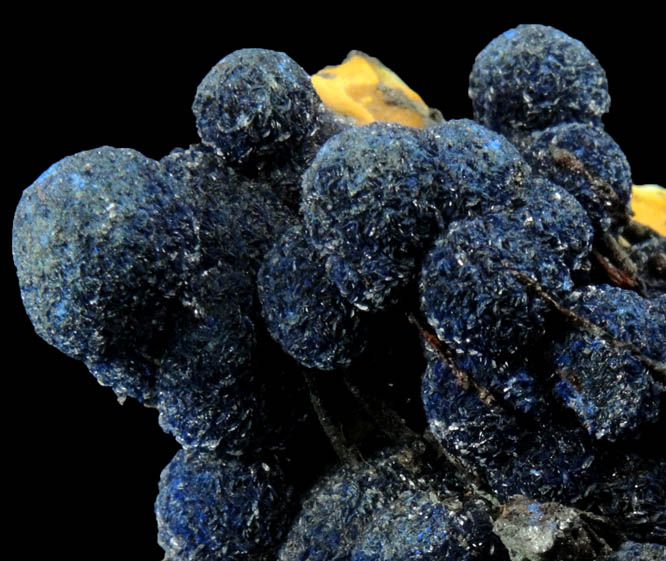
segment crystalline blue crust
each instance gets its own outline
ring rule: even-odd
[[[432,185],[434,172],[429,144],[417,129],[390,123],[375,123],[343,131],[326,142],[303,177],[303,193],[302,210],[307,231],[313,246],[326,261],[328,276],[338,287],[343,296],[362,310],[384,309],[394,302],[397,291],[405,286],[413,276],[418,252],[433,234],[436,214],[425,197]]]
[[[540,501],[568,502],[581,497],[595,480],[591,467],[595,458],[594,450],[582,430],[561,425],[549,415],[525,426],[514,416],[495,405],[491,406],[484,402],[473,388],[466,388],[448,365],[438,358],[431,357],[423,379],[422,398],[431,432],[442,447],[461,460],[484,480],[504,503],[511,495],[522,494]]]
[[[524,224],[530,224],[535,235],[546,245],[547,249],[561,259],[571,271],[587,268],[587,259],[591,252],[594,231],[586,211],[576,198],[562,187],[542,177],[532,175],[524,192],[523,206],[516,205],[513,211],[518,220],[522,220]]]
[[[595,324],[609,332],[612,336],[622,341],[636,345],[645,355],[657,361],[666,361],[666,347],[663,343],[663,337],[666,332],[666,307],[660,306],[656,300],[649,300],[642,297],[635,292],[610,285],[589,285],[573,292],[564,300],[564,304]]]
[[[24,304],[38,334],[48,342],[70,356],[84,361],[102,384],[111,386],[119,397],[130,396],[153,403],[155,360],[171,308],[193,263],[198,260],[194,213],[178,184],[172,181],[158,163],[133,150],[103,147],[67,157],[52,166],[25,190],[15,213],[13,236],[13,252]]]
[[[530,168],[516,148],[503,136],[469,119],[447,121],[435,127],[427,129],[425,133],[432,143],[435,151],[433,162],[436,167],[436,189],[433,193],[432,203],[441,214],[444,225],[450,220],[479,215],[509,207],[519,195],[524,195],[523,188],[530,173]]]
[[[214,67],[199,85],[193,106],[200,137],[230,164],[236,166],[244,166],[287,152],[296,147],[315,130],[320,102],[307,73],[296,63],[284,53],[262,49],[241,49],[234,52],[224,58]]]
[[[158,528],[158,541],[171,561],[239,561],[250,559],[265,561],[272,559],[289,525],[292,494],[278,466],[265,463],[246,464],[238,460],[222,460],[214,452],[195,449],[188,451],[180,450],[161,474],[158,495],[155,505]]]
[[[262,316],[270,333],[283,349],[305,367],[326,370],[332,370],[350,365],[353,358],[363,350],[364,335],[361,312],[342,298],[336,286],[327,278],[324,262],[308,244],[302,226],[298,225],[288,230],[266,256],[257,278],[257,288],[262,308]]]
[[[487,127],[500,132],[510,138],[559,123],[570,122],[588,122],[599,124],[602,115],[608,111],[610,104],[606,75],[595,56],[579,41],[554,28],[541,25],[521,25],[496,37],[477,56],[470,75],[469,92],[473,105],[475,119]]]
[[[420,277],[421,309],[440,340],[466,352],[479,352],[497,357],[510,355],[519,351],[544,334],[544,317],[548,310],[546,303],[528,290],[510,271],[519,271],[535,279],[544,287],[557,294],[571,288],[571,281],[567,270],[555,257],[550,255],[530,231],[536,224],[519,224],[514,216],[499,213],[480,218],[454,222],[425,257]]]
[[[560,342],[554,342],[551,349],[553,367],[556,374],[555,395],[568,407],[574,411],[590,434],[600,439],[614,440],[627,437],[647,423],[655,422],[659,417],[662,385],[654,381],[647,368],[630,350],[620,348],[590,333],[574,330]],[[611,286],[603,285],[586,287],[569,295],[564,301],[566,305],[620,341],[634,344],[642,353],[656,361],[664,361],[666,354],[663,343],[663,334],[666,330],[666,318],[654,305],[634,292]]]
[[[521,148],[523,154],[532,167],[533,171],[559,184],[576,197],[584,208],[596,229],[616,233],[622,229],[629,218],[632,181],[630,167],[625,155],[615,141],[600,127],[578,123],[566,123],[535,132],[524,139]]]
[[[492,534],[488,509],[481,501],[461,500],[447,488],[445,479],[430,478],[414,460],[409,451],[386,450],[357,467],[342,465],[327,475],[316,485],[302,502],[301,509],[279,553],[278,561],[385,561],[401,559],[417,561],[494,560],[506,560],[504,549]]]

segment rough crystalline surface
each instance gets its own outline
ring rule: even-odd
[[[433,193],[432,203],[439,211],[445,224],[450,220],[478,215],[509,206],[521,192],[530,173],[530,167],[516,148],[503,136],[469,119],[447,121],[437,126],[428,129],[424,132],[431,142],[434,151],[433,162],[437,169],[435,177],[437,189]]]
[[[182,185],[183,189],[195,210],[199,229],[197,233],[201,245],[202,261],[199,271],[223,264],[253,281],[265,253],[280,236],[284,230],[296,221],[294,213],[286,207],[269,185],[259,180],[251,179],[233,170],[209,147],[199,144],[190,146],[187,150],[177,149],[161,160],[171,176]]]
[[[201,279],[191,279],[188,290],[193,305],[182,313],[176,324],[173,336],[160,363],[157,383],[159,419],[162,428],[173,435],[182,446],[204,446],[234,451],[250,446],[247,442],[252,433],[251,428],[258,414],[257,398],[252,386],[252,353],[254,346],[254,325],[250,318],[252,301],[252,287],[243,276],[235,272],[207,269]]]
[[[280,561],[387,561],[395,559],[433,561],[506,560],[506,553],[492,533],[488,509],[481,501],[461,499],[446,487],[445,478],[433,479],[414,461],[413,453],[407,450],[386,450],[358,466],[340,466],[321,480],[306,497],[278,557]]]
[[[319,258],[307,242],[302,226],[298,225],[288,230],[266,256],[258,275],[257,288],[264,318],[269,332],[285,351],[306,367],[327,370],[348,366],[352,360],[363,348],[362,313],[343,298],[336,287],[326,276],[324,260]]]
[[[565,406],[574,411],[587,431],[596,438],[613,441],[627,437],[646,424],[659,419],[662,386],[654,381],[645,366],[627,350],[617,348],[605,340],[587,333],[575,331],[569,334],[562,343],[554,343],[551,351],[554,373],[557,378],[554,388],[555,394]]]
[[[497,534],[509,551],[512,561],[596,561],[601,554],[610,553],[610,548],[589,524],[590,514],[556,503],[539,503],[520,495],[515,497],[504,507],[501,515],[494,523],[493,531]]]
[[[530,224],[523,226],[514,216],[499,213],[480,218],[454,222],[425,257],[420,278],[421,308],[440,340],[449,343],[455,348],[501,356],[511,355],[541,336],[544,331],[544,317],[548,310],[547,305],[520,282],[511,271],[519,271],[537,279],[541,285],[558,294],[572,286],[568,271],[555,256],[549,255],[536,236],[531,235]]]
[[[434,356],[429,359],[422,387],[423,404],[431,432],[439,444],[487,482],[501,501],[506,502],[512,495],[523,494],[536,500],[569,502],[583,495],[594,480],[590,469],[596,456],[583,430],[562,425],[553,416],[544,416],[536,422],[525,425],[496,401],[481,387],[472,384],[439,358]]]
[[[559,123],[574,121],[600,123],[601,116],[608,111],[610,104],[606,75],[595,56],[579,41],[554,28],[541,25],[521,25],[503,33],[488,44],[478,55],[473,66],[469,82],[469,95],[473,103],[474,115],[479,122],[510,137]]]
[[[622,544],[619,549],[607,557],[603,557],[601,561],[663,561],[666,557],[666,546],[652,543],[640,543],[629,541]]]
[[[199,133],[203,141],[214,148],[230,165],[243,166],[285,153],[296,147],[315,130],[320,102],[307,73],[295,62],[284,53],[263,49],[242,49],[233,52],[214,66],[198,87],[193,107]]]
[[[655,300],[649,300],[632,291],[609,285],[590,285],[570,293],[563,303],[619,340],[637,346],[642,353],[657,361],[666,361],[666,347],[663,343],[663,335],[666,331],[666,308]]]
[[[576,197],[584,208],[596,229],[616,233],[623,228],[629,217],[632,181],[630,167],[625,155],[615,141],[600,127],[578,123],[566,123],[535,132],[524,140],[521,146],[523,154],[535,173],[542,175],[559,184]]]
[[[588,268],[587,259],[592,250],[593,228],[586,211],[576,198],[562,187],[540,176],[532,175],[529,179],[527,187],[523,192],[523,196],[515,206],[513,212],[526,225],[531,225],[533,234],[543,241],[549,251],[558,256],[567,266],[572,271]]]
[[[179,185],[172,180],[158,163],[133,150],[104,147],[70,156],[53,165],[25,190],[16,211],[13,234],[13,252],[24,304],[38,334],[48,342],[67,354],[85,362],[102,384],[111,386],[120,398],[128,395],[147,402],[154,401],[154,368],[171,307],[192,264],[199,261],[194,214]]]
[[[155,505],[158,528],[158,541],[171,561],[241,561],[249,558],[264,561],[272,560],[288,526],[292,493],[278,466],[265,463],[244,463],[239,460],[222,460],[212,451],[195,449],[188,451],[180,450],[161,474],[158,495]]]
[[[413,276],[418,252],[432,235],[436,224],[435,214],[426,196],[432,186],[434,174],[430,144],[417,129],[390,123],[375,123],[345,130],[325,143],[304,175],[302,209],[308,235],[313,246],[326,261],[328,276],[350,302],[362,310],[384,309],[394,302],[398,290],[406,285]]]

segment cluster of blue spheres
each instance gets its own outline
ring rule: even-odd
[[[13,220],[13,253],[24,305],[39,337],[85,365],[103,386],[158,410],[160,426],[182,447],[162,473],[155,507],[160,545],[169,561],[566,561],[622,561],[666,558],[666,462],[649,443],[666,429],[666,272],[647,265],[666,256],[666,239],[630,220],[631,170],[620,148],[602,127],[610,102],[605,71],[582,43],[551,27],[523,24],[498,36],[477,56],[469,80],[474,119],[447,120],[420,130],[384,121],[358,127],[323,106],[306,72],[284,53],[246,48],[224,57],[201,82],[192,105],[201,142],[154,161],[133,150],[105,146],[66,157],[49,168],[24,192]]]

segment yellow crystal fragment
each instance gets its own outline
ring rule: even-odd
[[[417,93],[412,90],[393,72],[376,59],[358,51],[351,51],[343,63],[337,66],[327,66],[312,77],[313,86],[325,105],[332,111],[354,120],[355,124],[360,125],[378,121],[388,121],[400,123],[404,125],[421,128],[441,121],[441,116],[437,110],[431,110]]]
[[[662,235],[666,236],[666,189],[657,185],[649,184],[647,185],[634,185],[632,189],[632,199],[631,203],[632,209],[635,215],[634,219],[638,222],[648,226],[658,232]]]

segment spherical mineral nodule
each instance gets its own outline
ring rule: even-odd
[[[535,235],[545,243],[548,249],[560,258],[572,271],[586,268],[587,259],[591,252],[594,229],[585,210],[575,197],[562,187],[542,177],[534,175],[529,179],[522,199],[513,211],[516,216],[525,223],[534,224]]]
[[[231,166],[245,166],[294,149],[313,132],[316,126],[320,101],[313,87],[309,76],[300,66],[284,53],[263,49],[241,49],[229,54],[214,66],[198,87],[193,106],[199,135],[204,142],[214,148]]]
[[[328,474],[317,483],[306,496],[278,555],[279,561],[365,561],[457,559],[506,559],[501,554],[502,548],[491,534],[488,512],[484,505],[462,504],[455,492],[447,489],[446,478],[429,476],[416,462],[410,451],[387,448],[358,466],[342,465]],[[485,557],[495,544],[499,546],[498,557]],[[422,534],[398,536],[401,530],[406,533],[411,531]],[[442,518],[428,523],[427,515]]]
[[[478,475],[493,491],[502,503],[514,494],[525,494],[537,500],[552,500],[568,502],[581,498],[594,480],[594,451],[583,429],[562,425],[557,416],[544,415],[535,423],[526,424],[496,401],[490,402],[483,397],[485,388],[480,391],[459,378],[450,365],[436,356],[431,356],[422,383],[422,400],[431,433],[442,448],[462,462],[466,469]]]
[[[188,271],[198,258],[193,213],[180,190],[158,163],[133,150],[102,147],[69,156],[53,165],[25,190],[16,210],[13,234],[13,254],[24,304],[37,333],[48,342],[70,356],[84,361],[103,384],[111,386],[121,398],[128,395],[150,402],[154,399],[154,368],[170,309]]]
[[[213,451],[201,449],[179,450],[161,474],[155,508],[158,530],[158,542],[170,561],[239,561],[250,559],[265,561],[273,559],[287,529],[290,516],[292,491],[276,463],[247,463],[234,459],[222,459]]]
[[[632,436],[645,425],[656,421],[660,415],[660,400],[663,392],[659,384],[655,383],[645,366],[626,349],[618,349],[603,339],[587,333],[575,331],[569,334],[564,341],[553,345],[552,356],[553,369],[558,378],[554,386],[554,393],[564,406],[572,410],[588,433],[598,439],[612,442]]]
[[[631,343],[640,349],[642,353],[656,361],[666,362],[666,345],[664,345],[664,333],[666,333],[666,307],[660,307],[656,301],[644,298],[633,291],[610,285],[589,285],[569,294],[562,303],[609,333],[613,337],[626,343]]]
[[[530,174],[530,168],[518,150],[502,135],[468,119],[448,121],[426,130],[424,134],[429,138],[435,151],[432,162],[436,167],[436,189],[433,193],[433,203],[440,212],[445,223],[449,220],[479,215],[508,206],[520,195]]]
[[[437,213],[431,195],[435,174],[432,143],[419,130],[392,123],[374,123],[345,130],[329,139],[320,150],[303,177],[302,209],[307,233],[314,248],[325,259],[328,276],[338,287],[343,296],[360,309],[372,311],[386,308],[393,304],[398,291],[412,279],[420,251],[437,230]]]
[[[423,261],[420,279],[421,309],[440,340],[464,352],[479,352],[496,357],[513,355],[539,339],[545,332],[544,321],[549,309],[547,304],[519,280],[515,273],[525,274],[551,293],[560,294],[571,288],[572,283],[567,269],[554,253],[549,253],[533,232],[535,224],[523,223],[513,215],[498,213],[484,217],[453,222],[445,235],[438,239]]]
[[[535,132],[524,139],[520,147],[525,158],[532,167],[534,173],[541,175],[563,187],[575,197],[585,209],[595,229],[615,234],[619,232],[629,219],[631,213],[630,204],[632,185],[631,169],[625,155],[615,141],[601,128],[587,124],[573,123],[565,123]]]
[[[266,255],[257,279],[257,287],[262,309],[262,314],[269,332],[285,351],[305,367],[326,370],[331,370],[349,365],[354,357],[362,351],[364,346],[364,329],[362,313],[343,298],[334,284],[327,278],[323,259],[317,256],[308,243],[302,225],[291,227]]]
[[[265,254],[285,230],[296,221],[295,214],[282,203],[276,193],[263,181],[250,179],[232,169],[209,147],[197,143],[186,150],[179,149],[162,158],[161,162],[173,178],[181,184],[193,206],[199,228],[198,236],[201,247],[201,271],[224,264],[224,268],[231,268],[246,275],[252,283]]]
[[[251,447],[252,429],[258,413],[257,397],[252,390],[252,353],[255,341],[253,323],[251,319],[253,287],[243,273],[216,267],[202,271],[188,282],[187,290],[189,302],[177,319],[165,352],[160,361],[156,387],[160,426],[167,432],[171,433],[183,447],[202,446],[237,454]]]
[[[602,115],[608,112],[610,104],[606,74],[596,58],[581,42],[552,27],[532,24],[519,26],[496,37],[476,57],[469,79],[469,96],[472,100],[475,119],[484,125],[511,138],[559,123],[567,122],[600,123]]]

